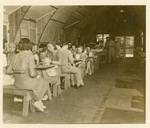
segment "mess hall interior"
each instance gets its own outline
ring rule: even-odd
[[[142,5],[115,5],[111,6],[101,5],[74,5],[62,6],[58,5],[28,6],[3,6],[3,123],[8,124],[96,124],[144,124],[146,120],[145,94],[146,90],[146,77],[145,75],[146,69],[146,6]]]

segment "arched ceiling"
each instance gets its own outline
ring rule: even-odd
[[[50,7],[52,6],[43,6],[45,7],[41,6],[31,6],[29,10],[26,14],[25,17],[32,19],[37,20],[43,16],[51,12],[56,10],[57,9]]]
[[[84,33],[88,33],[92,31],[92,33],[96,34],[97,33],[121,33],[125,31],[129,33],[133,33],[135,31],[133,30],[140,31],[145,31],[145,6],[31,6],[29,10],[26,14],[25,17],[36,20],[36,21],[43,17],[44,15],[48,15],[50,13],[56,13],[49,18],[52,18],[48,21],[53,23],[51,24],[59,23],[63,25],[60,25],[62,29],[68,33],[68,39],[72,34],[72,32],[78,34],[76,35],[81,35]],[[20,7],[18,6],[4,6],[4,13],[8,14],[8,15],[18,8]]]

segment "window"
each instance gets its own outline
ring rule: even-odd
[[[28,38],[32,41],[30,42],[36,43],[36,23],[30,20],[26,20],[26,19],[22,21],[20,29],[20,35],[21,37],[19,38]]]
[[[97,34],[96,38],[97,42],[103,40],[104,41],[103,43],[104,47],[106,42],[106,37],[109,37],[109,34]]]

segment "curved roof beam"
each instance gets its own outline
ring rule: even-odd
[[[50,6],[56,9],[54,12],[52,12],[53,14],[52,15],[48,20],[43,29],[41,34],[39,36],[38,42],[40,42],[42,36],[45,30],[53,16],[57,11],[58,9],[57,7],[57,10],[54,6]]]
[[[66,6],[62,6],[58,8],[54,14],[49,20],[46,27],[45,28],[42,34],[41,35],[39,40],[41,41],[46,40],[48,40],[45,38],[48,38],[48,33],[54,32],[54,29],[59,29],[59,30],[63,29],[64,26],[66,22],[72,14],[73,13],[79,8],[76,6],[68,6],[70,7]],[[56,24],[54,26],[50,25],[52,24]],[[51,40],[53,40],[52,38],[54,37],[52,36]],[[47,28],[49,27],[51,26],[51,28]],[[61,24],[63,25],[60,25]]]

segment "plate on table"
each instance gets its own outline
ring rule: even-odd
[[[77,60],[74,60],[75,63],[82,61],[81,59]]]

